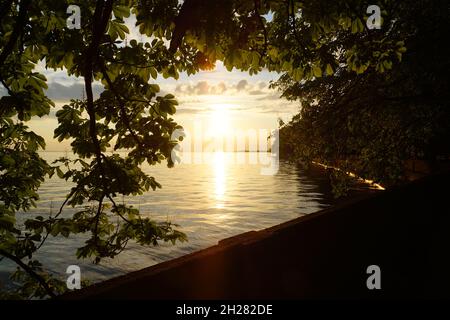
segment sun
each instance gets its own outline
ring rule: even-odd
[[[230,117],[230,112],[231,106],[227,104],[212,104],[211,107],[211,112],[209,121],[209,126],[206,135],[211,138],[221,138],[225,137],[229,134],[231,130]]]

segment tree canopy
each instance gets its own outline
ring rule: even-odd
[[[143,245],[155,245],[160,241],[183,241],[187,238],[169,222],[156,222],[142,216],[136,208],[115,202],[118,196],[136,195],[161,186],[155,179],[140,170],[143,163],[155,164],[165,161],[171,166],[170,152],[177,142],[171,139],[172,132],[180,126],[171,118],[176,111],[177,102],[173,94],[161,95],[159,86],[155,83],[159,77],[178,79],[180,73],[193,74],[202,69],[212,69],[217,60],[221,60],[230,72],[234,68],[254,74],[264,69],[283,73],[280,84],[289,97],[301,97],[305,112],[315,113],[314,108],[307,106],[338,98],[337,91],[345,89],[344,78],[365,79],[366,87],[370,86],[370,78],[393,68],[402,58],[405,51],[405,33],[415,32],[405,27],[401,18],[406,5],[387,0],[379,1],[383,23],[381,30],[369,30],[365,24],[369,2],[353,0],[328,1],[306,0],[184,0],[102,0],[81,2],[62,0],[0,0],[0,82],[7,92],[0,100],[0,255],[15,262],[21,269],[13,276],[24,284],[17,293],[22,297],[52,297],[64,291],[64,284],[45,273],[45,268],[32,257],[49,236],[68,236],[79,233],[91,235],[76,253],[79,258],[90,257],[97,263],[103,258],[118,255],[131,240]],[[57,112],[58,126],[54,132],[57,140],[69,139],[77,160],[63,158],[49,165],[37,152],[46,148],[44,139],[29,129],[26,124],[32,118],[46,116],[55,105],[45,94],[48,79],[36,69],[39,61],[49,70],[63,69],[68,75],[84,79],[86,99],[74,99]],[[54,174],[74,184],[57,214],[28,219],[23,226],[16,223],[16,212],[29,210],[39,198],[38,189],[43,182]],[[81,14],[81,29],[67,28],[68,5],[79,5]],[[136,18],[136,27],[145,39],[129,39],[129,30],[124,20],[132,15]],[[60,216],[66,205],[81,209],[68,219]],[[92,85],[96,80],[105,87],[99,98],[94,100]],[[311,132],[315,132],[317,123],[310,122]],[[344,111],[350,114],[357,101]],[[326,145],[328,141],[320,136],[317,141]],[[309,152],[315,156],[324,151],[322,146],[317,153]],[[119,154],[119,149],[128,151],[127,155]]]
[[[280,139],[283,156],[307,162],[314,160],[331,166],[340,167],[356,173],[360,176],[381,183],[387,187],[404,183],[407,179],[406,160],[422,160],[428,162],[432,168],[436,161],[449,159],[450,123],[449,92],[450,51],[445,44],[449,30],[448,18],[450,11],[447,1],[402,1],[397,3],[397,9],[400,14],[394,19],[395,23],[391,30],[383,28],[376,31],[385,34],[392,32],[401,38],[400,42],[408,49],[402,49],[395,64],[383,64],[384,69],[368,69],[363,73],[351,73],[342,60],[342,65],[333,76],[318,78],[311,81],[296,81],[286,74],[275,84],[286,98],[300,101],[302,107],[300,113],[294,117],[292,121],[283,125]],[[372,41],[373,35],[369,32],[358,35],[361,42]],[[365,54],[384,55],[376,50]]]

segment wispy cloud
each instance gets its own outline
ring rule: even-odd
[[[59,101],[66,102],[72,99],[82,99],[84,92],[84,84],[80,83],[75,83],[71,85],[67,86],[54,82],[50,82],[48,89],[45,94],[51,99],[55,101]],[[93,84],[94,98],[98,98],[103,91],[103,86],[99,84]]]
[[[193,82],[178,84],[175,88],[175,93],[179,96],[193,96],[216,95],[259,95],[270,94],[274,90],[270,90],[265,82],[261,81],[251,82],[245,79],[242,79],[237,82],[233,83],[223,81],[216,83],[211,83],[208,81],[204,80],[192,83]]]

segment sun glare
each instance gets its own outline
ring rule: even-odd
[[[208,137],[212,137],[217,138],[226,136],[231,130],[230,123],[230,105],[224,104],[213,104],[210,117],[209,123],[210,122],[209,128],[207,134]]]
[[[215,190],[214,194],[216,203],[214,208],[220,209],[224,209],[224,204],[226,188],[226,171],[225,156],[223,152],[216,152],[214,155],[214,166],[215,186]]]

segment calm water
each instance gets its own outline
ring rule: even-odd
[[[165,165],[144,168],[146,172],[152,175],[163,185],[162,189],[151,191],[142,196],[122,199],[128,203],[140,208],[142,214],[157,220],[167,220],[180,225],[179,229],[187,234],[189,242],[175,245],[163,244],[157,247],[142,247],[131,243],[121,255],[113,259],[105,260],[99,265],[94,265],[88,260],[80,261],[75,258],[76,248],[82,246],[84,239],[78,236],[68,238],[49,238],[36,256],[48,269],[57,274],[64,275],[68,265],[75,264],[81,266],[83,277],[95,281],[115,276],[169,260],[215,244],[222,239],[248,231],[266,228],[325,208],[333,202],[327,177],[320,170],[315,172],[306,171],[290,164],[281,162],[278,174],[271,176],[260,175],[260,165],[236,164],[234,153],[221,153],[214,155],[214,164],[183,164],[169,170]],[[55,177],[42,184],[40,191],[40,200],[37,208],[26,214],[29,217],[34,214],[44,215],[58,210],[71,185]],[[3,280],[12,266],[4,259],[0,264],[0,268]],[[51,161],[65,155],[62,153],[49,153],[42,154],[46,160]],[[64,212],[67,217],[77,210],[67,207]]]

